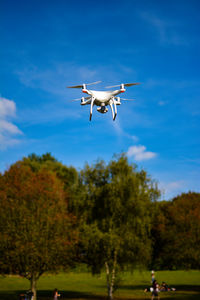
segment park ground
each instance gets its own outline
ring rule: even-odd
[[[105,274],[97,275],[93,276],[88,272],[81,270],[77,270],[73,272],[54,274],[46,274],[41,277],[38,282],[37,287],[38,294],[37,295],[38,300],[49,300],[53,298],[52,295],[54,288],[58,288],[61,294],[61,299],[77,299],[82,300],[89,299],[100,300],[106,299],[106,289]],[[167,282],[172,287],[176,288],[176,292],[160,292],[160,299],[172,299],[195,300],[200,299],[200,271],[194,270],[187,271],[156,271],[156,278],[159,283],[163,281]],[[151,276],[150,271],[136,271],[134,272],[126,272],[121,274],[121,280],[120,285],[114,296],[115,300],[151,299],[151,293],[145,293],[144,289],[150,285]],[[19,300],[19,294],[24,292],[29,289],[29,281],[17,276],[0,276],[0,300]]]

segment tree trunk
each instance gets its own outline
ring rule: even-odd
[[[37,300],[37,295],[36,286],[37,280],[35,274],[32,274],[30,281],[31,287],[31,291],[33,292],[33,296],[31,300]]]
[[[105,262],[106,272],[106,278],[107,284],[108,298],[111,299],[112,299],[112,292],[110,288],[110,271],[109,266],[107,262]]]
[[[113,293],[115,280],[116,272],[117,256],[117,251],[114,252],[114,257],[113,262],[112,273],[110,270],[109,266],[107,262],[105,262],[106,272],[107,286],[108,294],[108,298],[111,300],[113,299]]]

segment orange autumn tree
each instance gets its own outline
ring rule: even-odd
[[[57,177],[54,172],[43,169],[33,172],[29,166],[25,165],[21,162],[16,162],[10,169],[0,176],[0,269],[1,273],[10,274],[17,274],[30,280],[31,288],[34,293],[34,300],[36,299],[36,287],[37,281],[42,274],[47,271],[56,271],[61,267],[68,267],[72,262],[72,255],[74,247],[77,241],[77,236],[75,226],[76,219],[69,214],[67,204],[67,196],[63,188],[63,184]]]

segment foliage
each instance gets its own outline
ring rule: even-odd
[[[1,258],[0,263],[0,272],[18,274],[29,279],[33,287],[40,276],[47,271],[57,271],[59,267],[66,267],[71,265],[73,249],[77,236],[74,229],[75,219],[72,215],[68,213],[67,202],[67,196],[63,188],[63,183],[57,178],[56,174],[45,169],[40,169],[37,171],[33,171],[30,166],[23,164],[23,162],[16,162],[0,179],[0,254]]]
[[[111,299],[120,279],[121,271],[150,265],[154,269],[200,268],[200,262],[200,231],[200,194],[190,192],[179,196],[170,201],[156,202],[160,194],[156,184],[144,170],[138,170],[136,165],[129,163],[127,157],[123,155],[116,157],[107,164],[100,160],[90,166],[87,164],[79,173],[73,166],[67,167],[53,157],[49,152],[40,156],[32,154],[13,164],[4,174],[0,174],[0,272],[6,274],[18,274],[30,280],[33,288],[41,274],[48,271],[54,271],[74,265],[77,258],[88,265],[93,274],[100,274],[103,268],[106,272],[108,294]]]
[[[82,228],[82,241],[85,251],[83,254],[84,259],[91,268],[93,273],[97,273],[101,271],[104,266],[106,268],[108,289],[109,297],[112,298],[112,294],[116,277],[117,271],[128,265],[144,265],[151,259],[151,242],[150,238],[151,222],[151,202],[159,197],[159,192],[155,184],[145,171],[137,171],[135,165],[129,164],[126,156],[122,155],[107,165],[102,160],[91,166],[87,165],[81,172],[81,182],[85,189],[85,197],[83,200],[85,212],[82,216],[84,220]]]
[[[189,193],[178,196],[171,201],[165,201],[157,204],[158,206],[152,234],[154,239],[154,252],[153,263],[157,268],[174,269],[181,269],[179,268],[188,269],[199,269],[200,267],[200,245],[200,193],[189,192]]]
[[[31,167],[32,171],[36,172],[37,171],[41,169],[51,170],[51,171],[55,172],[57,176],[64,184],[64,188],[69,192],[73,193],[78,183],[78,174],[77,170],[73,167],[72,166],[68,167],[63,164],[60,162],[49,153],[44,154],[40,156],[33,153],[28,156],[23,158],[22,163]]]

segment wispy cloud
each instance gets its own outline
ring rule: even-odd
[[[42,69],[35,65],[30,64],[21,69],[15,72],[19,79],[22,84],[30,88],[38,88],[42,90],[58,96],[66,97],[67,93],[65,88],[67,86],[90,82],[93,81],[100,80],[106,76],[109,77],[113,77],[113,72],[107,67],[102,66],[98,67],[93,67],[85,65],[79,66],[75,64],[68,62],[57,62],[52,64],[50,68]]]
[[[162,18],[162,19],[154,14],[149,12],[143,12],[141,15],[142,19],[146,21],[156,32],[160,43],[164,45],[170,45],[179,46],[188,45],[188,43],[181,33],[179,33],[177,27],[181,27],[173,21]]]
[[[192,79],[184,80],[179,80],[175,81],[170,79],[163,79],[149,78],[145,83],[143,87],[144,88],[148,88],[146,89],[157,87],[164,87],[169,86],[174,89],[178,89],[199,88],[200,82],[199,80],[190,80]]]
[[[7,147],[15,145],[19,143],[21,141],[18,139],[14,138],[15,135],[19,135],[23,134],[21,130],[11,121],[16,115],[16,105],[14,101],[4,98],[0,97],[0,150],[5,150]]]
[[[127,155],[129,157],[133,157],[134,159],[134,160],[138,161],[142,161],[151,159],[156,157],[157,155],[156,153],[148,151],[146,151],[146,147],[142,145],[134,145],[136,146],[132,146],[128,148]]]
[[[46,68],[42,68],[39,66],[30,63],[20,69],[15,70],[15,74],[23,85],[30,89],[39,89],[49,94],[51,100],[46,103],[44,101],[40,102],[40,110],[36,109],[29,111],[29,108],[25,109],[21,114],[23,121],[28,121],[32,123],[41,123],[59,120],[60,121],[66,118],[74,118],[79,119],[84,109],[69,101],[72,99],[77,98],[82,96],[81,91],[76,89],[66,89],[67,86],[75,85],[83,83],[88,83],[103,79],[103,82],[99,85],[94,87],[94,89],[104,89],[104,85],[114,84],[119,82],[119,74],[112,66],[106,65],[78,65],[72,62],[65,61],[59,62],[52,62],[50,67]],[[126,73],[135,72],[131,68],[127,68],[123,65],[119,65],[119,71],[124,70],[120,73]],[[45,117],[43,111],[45,111]]]
[[[182,192],[183,190],[183,186],[184,188],[185,182],[183,180],[179,180],[177,181],[165,182],[161,182],[159,183],[159,187],[162,192],[164,197],[167,196],[167,198],[171,198],[173,196],[171,195],[176,195]]]
[[[131,140],[135,143],[139,141],[139,137],[135,135],[132,135],[124,131],[124,130],[121,125],[119,115],[118,117],[115,121],[114,123],[112,119],[110,119],[110,123],[112,127],[113,125],[114,130],[116,131],[117,135],[121,137],[125,137]]]
[[[42,90],[58,96],[68,95],[65,88],[67,86],[75,85],[83,83],[88,83],[99,80],[103,80],[103,85],[110,85],[119,83],[119,73],[126,74],[130,75],[131,72],[136,78],[136,71],[131,68],[121,64],[120,63],[116,66],[106,64],[106,65],[101,64],[89,65],[78,65],[75,63],[67,61],[59,61],[55,62],[52,62],[48,68],[41,68],[40,66],[34,65],[31,63],[27,64],[23,67],[21,69],[17,69],[15,72],[20,82],[27,87],[32,88],[38,88]],[[73,91],[71,89],[71,94]]]

